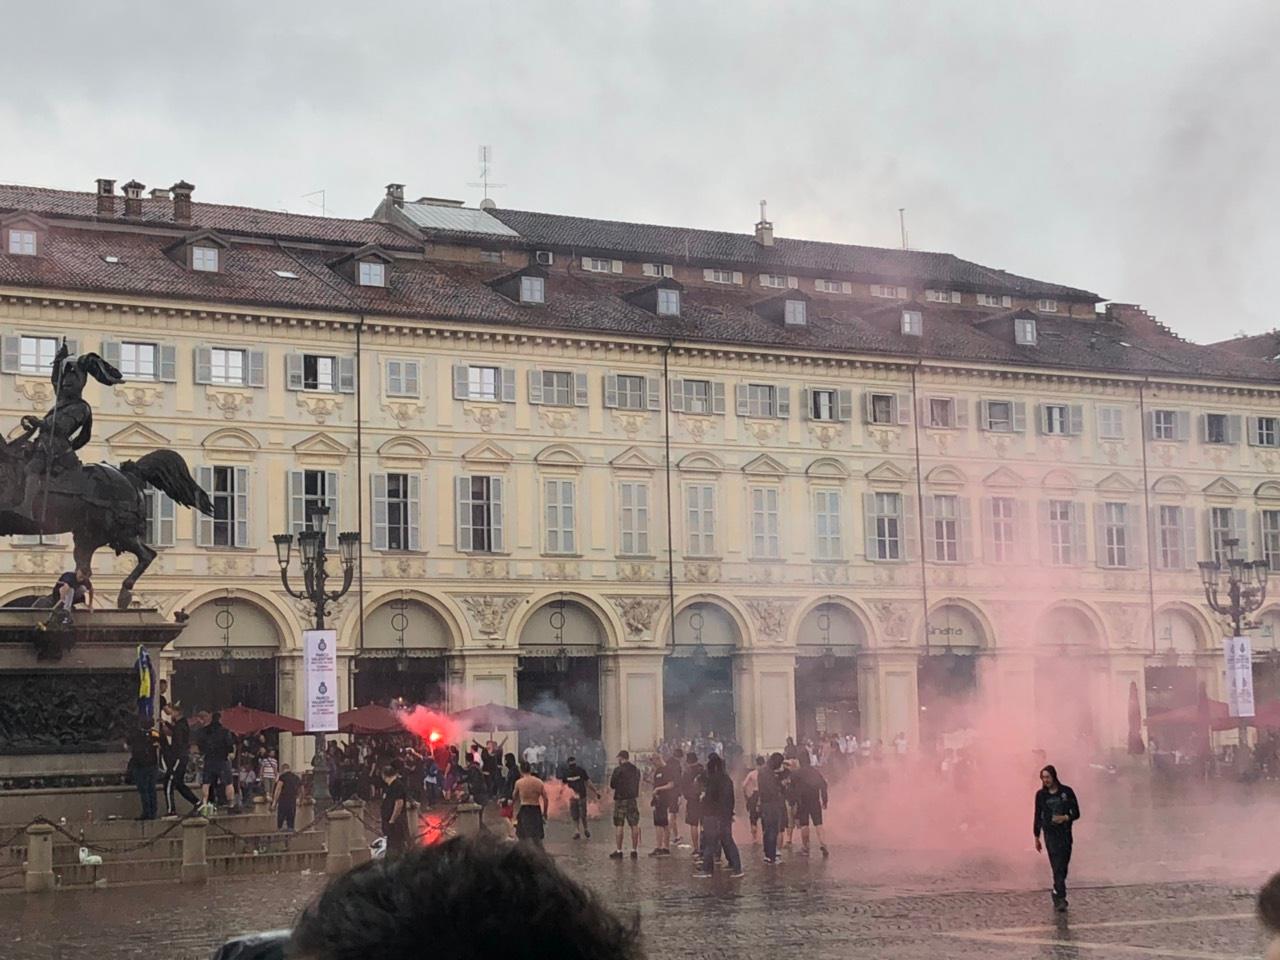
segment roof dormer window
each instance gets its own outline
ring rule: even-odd
[[[657,292],[656,311],[658,315],[676,317],[680,316],[680,290],[673,288],[659,288]]]
[[[360,286],[375,287],[386,287],[386,264],[377,260],[364,260],[358,264],[358,282]]]
[[[852,291],[852,286],[850,282],[821,278],[815,280],[815,288],[818,292],[838,294],[850,294]]]
[[[1015,321],[1015,339],[1017,344],[1036,346],[1038,337],[1036,319],[1027,317],[1017,317]]]
[[[191,252],[191,269],[199,272],[220,272],[220,250],[215,246],[193,245]]]
[[[530,304],[545,304],[545,281],[543,277],[526,275],[520,278],[519,298],[521,303]]]
[[[922,336],[923,332],[923,317],[921,312],[917,310],[903,310],[901,318],[901,331],[903,335],[910,336]]]
[[[644,276],[648,277],[671,278],[675,275],[673,265],[669,264],[651,263],[644,263],[642,266],[642,272]]]
[[[805,301],[801,300],[787,299],[784,304],[784,325],[789,326],[803,326],[807,324],[807,305]]]
[[[603,273],[623,273],[623,261],[596,257],[581,257],[582,269],[588,272]]]
[[[9,229],[7,247],[9,254],[20,256],[36,256],[38,251],[37,233],[34,229]]]
[[[1056,299],[1042,299],[1037,300],[1037,309],[1043,312],[1057,312],[1058,307]]]
[[[766,273],[759,275],[759,282],[762,287],[781,289],[796,288],[798,285],[798,278],[792,276]]]

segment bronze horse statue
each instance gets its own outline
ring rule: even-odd
[[[23,416],[21,433],[0,447],[0,536],[72,534],[75,567],[89,575],[94,553],[103,546],[134,556],[138,562],[123,582],[117,604],[122,610],[130,605],[133,588],[157,555],[145,541],[146,517],[144,490],[149,484],[178,503],[212,516],[214,507],[207,493],[196,483],[181,455],[169,449],[155,451],[116,467],[108,464],[83,465],[76,454],[92,437],[92,411],[81,395],[90,376],[106,386],[124,382],[121,372],[94,353],[70,356],[65,341],[54,360],[51,379],[57,392],[55,406],[42,418]]]

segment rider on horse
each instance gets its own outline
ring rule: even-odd
[[[33,522],[38,522],[35,512],[35,502],[42,489],[47,489],[47,482],[81,466],[76,452],[90,442],[92,435],[92,409],[81,396],[89,375],[105,385],[121,383],[125,379],[117,369],[92,353],[72,358],[64,340],[54,361],[51,377],[56,393],[56,405],[41,419],[29,415],[22,417],[22,425],[29,435],[28,458],[25,468],[23,501],[16,511]]]

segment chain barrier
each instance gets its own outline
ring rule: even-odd
[[[106,855],[117,855],[133,853],[150,848],[165,838],[175,830],[179,829],[186,820],[197,815],[192,813],[177,818],[165,829],[155,836],[141,842],[125,845],[101,846],[74,835],[59,824],[40,816],[32,822],[49,824],[53,829],[77,845],[84,847],[91,852]]]
[[[40,818],[37,818],[20,827],[6,838],[0,842],[0,850],[4,850],[12,846],[13,842],[25,834],[29,827],[36,823],[40,822]]]
[[[0,882],[2,882],[13,877],[25,874],[26,870],[25,864],[15,869],[6,872],[0,873]]]

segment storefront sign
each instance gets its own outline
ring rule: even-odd
[[[1225,668],[1229,713],[1231,717],[1249,718],[1254,716],[1254,702],[1251,641],[1248,637],[1239,636],[1225,639]]]
[[[306,692],[305,721],[307,731],[317,733],[337,732],[338,728],[338,688],[336,646],[336,630],[304,630],[303,639],[305,687]]]

